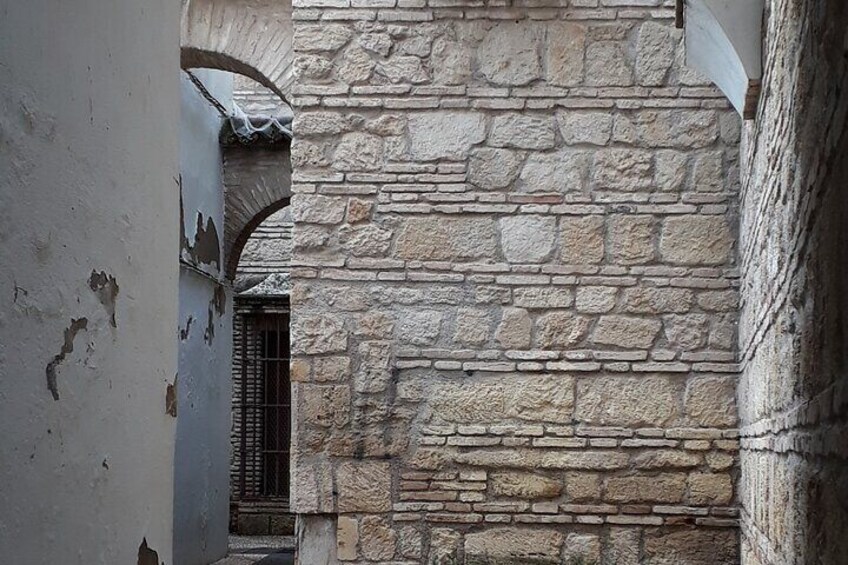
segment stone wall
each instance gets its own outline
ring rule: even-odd
[[[841,1],[768,1],[764,50],[765,75],[759,113],[745,132],[740,256],[744,276],[740,351],[745,366],[739,389],[742,445],[741,495],[744,563],[848,563],[848,509],[848,460],[848,406],[845,321],[848,314],[848,239],[844,225],[848,204],[844,191],[848,170],[848,34],[848,5]]]
[[[680,34],[672,28],[673,8],[639,0],[607,2],[506,2],[415,0],[355,3],[295,2],[295,143],[293,147],[293,366],[295,405],[293,511],[313,516],[301,521],[301,547],[314,559],[395,563],[733,563],[737,561],[735,351],[738,276],[735,261],[738,119],[715,89],[683,67]],[[318,536],[335,531],[337,543],[323,549]]]

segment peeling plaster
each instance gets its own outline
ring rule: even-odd
[[[144,537],[138,551],[137,565],[160,565],[159,557],[158,552],[148,547],[146,539]],[[164,565],[164,561],[160,564]]]
[[[180,328],[179,332],[180,340],[182,341],[186,341],[190,335],[191,327],[194,321],[194,317],[190,314],[187,319],[185,329]]]
[[[215,335],[215,328],[216,314],[219,319],[226,311],[226,293],[224,285],[217,285],[212,298],[209,303],[206,329],[204,333],[204,339],[207,344],[211,345]]]
[[[106,310],[110,318],[110,323],[113,328],[117,328],[116,317],[116,301],[119,291],[119,287],[114,276],[108,274],[104,271],[97,273],[94,269],[89,277],[89,286]]]
[[[88,319],[84,317],[77,319],[72,319],[69,327],[64,330],[64,342],[60,351],[48,364],[46,368],[47,385],[55,401],[59,399],[57,384],[57,376],[56,372],[59,365],[65,360],[66,356],[74,350],[74,341],[77,334],[83,330],[87,330],[88,323]]]

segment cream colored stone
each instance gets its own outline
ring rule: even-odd
[[[689,477],[689,503],[697,505],[729,505],[733,498],[733,483],[730,474],[702,473],[692,473]]]
[[[664,287],[657,287],[640,286],[623,290],[624,310],[630,313],[642,314],[685,313],[691,309],[693,302],[693,292],[688,289]]]
[[[713,110],[648,110],[640,112],[634,117],[633,124],[635,131],[635,141],[647,147],[654,148],[677,148],[688,150],[696,149],[712,145],[718,137],[718,126],[716,114]]]
[[[611,114],[603,112],[581,112],[573,111],[561,111],[556,114],[557,120],[563,140],[567,145],[586,144],[601,146],[608,144],[611,138],[613,119]]]
[[[556,498],[562,491],[562,485],[560,480],[533,473],[519,472],[492,472],[489,477],[489,487],[492,494],[496,496],[512,497],[528,499]]]
[[[468,181],[485,190],[495,190],[505,188],[511,185],[517,179],[522,163],[522,156],[518,152],[506,149],[478,148],[472,151],[469,166]]]
[[[306,24],[295,26],[293,38],[293,49],[299,53],[306,52],[335,51],[347,43],[353,33],[349,27],[342,24],[325,24],[320,25]]]
[[[547,36],[546,63],[546,79],[549,84],[557,86],[575,86],[581,84],[583,77],[583,66],[586,37],[586,27],[580,24],[568,22],[557,22],[548,26]]]
[[[525,85],[540,77],[542,70],[539,54],[541,39],[541,28],[528,22],[512,22],[498,23],[490,29],[477,49],[477,57],[479,72],[491,83],[497,85]]]
[[[643,264],[655,260],[655,220],[653,216],[614,215],[610,218],[608,231],[609,249],[612,260],[618,264],[625,265]]]
[[[378,225],[373,223],[360,226],[343,226],[339,231],[339,241],[344,250],[353,256],[367,256],[371,257],[384,255],[388,250],[391,244],[393,232]]]
[[[674,60],[674,56],[678,41],[678,37],[674,29],[669,26],[650,21],[642,24],[639,30],[637,45],[637,55],[636,72],[639,84],[647,86],[660,86],[666,83],[666,78]]]
[[[689,351],[701,348],[706,344],[709,330],[709,318],[703,314],[696,314],[693,313],[684,315],[669,315],[663,317],[664,332],[668,343],[668,347],[676,350]]]
[[[582,316],[578,316],[568,312],[560,312],[556,311],[540,316],[536,325],[536,345],[542,349],[554,349],[574,346],[584,339],[589,327],[589,319]]]
[[[485,116],[479,113],[458,111],[437,111],[433,112],[413,112],[408,115],[409,145],[410,156],[415,160],[426,161],[441,159],[462,160],[467,158],[471,146],[483,141],[485,137]]]
[[[495,338],[502,347],[509,349],[524,349],[530,346],[532,327],[532,321],[526,310],[515,308],[506,308],[503,312],[501,321],[496,330]]]
[[[444,316],[442,312],[435,310],[428,310],[424,311],[407,311],[398,317],[395,334],[397,339],[400,343],[419,345],[429,345],[437,341],[441,332],[442,321]]]
[[[359,540],[361,553],[367,560],[378,561],[388,560],[393,558],[396,550],[397,536],[385,518],[378,516],[366,516],[361,519]]]
[[[405,83],[420,84],[428,81],[429,77],[424,67],[423,67],[421,58],[415,56],[395,55],[384,61],[378,62],[375,70],[376,74],[385,77],[390,83]]]
[[[491,316],[488,311],[472,308],[461,308],[457,311],[456,324],[453,340],[457,343],[470,346],[481,345],[487,342],[492,334],[491,329],[492,321]]]
[[[496,257],[497,239],[494,221],[488,218],[469,217],[465,218],[444,218],[426,217],[424,218],[409,218],[403,224],[395,246],[395,255],[401,259],[422,260],[468,261],[470,260]]]
[[[349,357],[341,356],[333,356],[329,357],[317,357],[313,358],[313,372],[312,370],[313,379],[317,382],[335,382],[344,380],[348,378],[350,374],[350,361]]]
[[[542,150],[553,148],[556,142],[556,136],[553,116],[542,114],[514,113],[498,114],[494,118],[488,144],[494,147],[508,147],[522,149]]]
[[[336,471],[336,485],[338,492],[338,512],[388,512],[391,508],[391,470],[388,462],[371,461],[341,462]]]
[[[523,192],[536,193],[565,193],[580,192],[584,187],[588,173],[590,159],[587,152],[569,149],[564,149],[553,153],[530,153],[521,172],[519,189]]]
[[[345,199],[320,195],[306,194],[295,194],[292,198],[292,217],[295,223],[338,224],[344,219],[346,204]],[[298,225],[294,232],[297,239],[297,232],[302,226]]]
[[[566,492],[569,502],[596,502],[600,497],[601,490],[600,475],[593,473],[585,473],[574,472],[567,473],[565,478]]]
[[[346,385],[333,385],[333,386],[296,383],[293,388],[299,401],[298,406],[298,418],[305,424],[325,428],[335,427],[339,428],[348,424],[350,419],[350,388]]]
[[[540,263],[546,261],[553,250],[555,239],[556,219],[552,217],[529,215],[520,215],[501,218],[499,222],[501,237],[501,245],[504,258],[511,263]]]
[[[632,63],[624,45],[620,42],[614,41],[598,41],[589,44],[586,49],[586,56],[585,70],[586,76],[585,83],[590,86],[608,87],[613,86],[629,86],[633,84],[633,76]]]
[[[737,377],[729,376],[706,376],[693,378],[688,384],[685,402],[687,416],[695,425],[724,427],[735,425],[737,420],[736,411],[736,393]]]
[[[460,85],[465,84],[471,79],[472,55],[470,47],[465,43],[447,38],[443,36],[436,39],[433,44],[430,60],[434,83],[448,85]]]
[[[722,216],[681,216],[669,218],[664,222],[660,244],[660,251],[664,260],[678,264],[702,264],[706,265],[723,264],[730,260],[734,240],[726,218]]]
[[[553,530],[541,530],[522,527],[510,527],[508,528],[494,528],[478,532],[469,533],[465,537],[465,564],[470,565],[488,565],[495,563],[506,565],[518,565],[530,562],[538,564],[548,563],[555,564],[560,564],[560,549],[563,542],[563,536],[560,532]]]
[[[577,385],[575,409],[575,419],[592,425],[655,426],[672,425],[680,419],[680,398],[683,392],[683,386],[679,379],[662,376],[646,375],[644,376],[593,376],[578,380]]]
[[[515,306],[530,309],[541,309],[568,308],[573,304],[574,300],[573,290],[565,288],[546,286],[531,286],[533,287],[517,288],[513,291],[513,302]]]
[[[332,165],[334,169],[342,171],[371,171],[379,169],[383,162],[383,142],[380,137],[369,134],[355,132],[343,135],[335,151]]]
[[[650,189],[652,185],[653,175],[652,154],[648,151],[637,149],[622,149],[617,148],[598,151],[594,156],[592,183],[595,190],[608,190],[628,192],[644,191]]]
[[[392,315],[386,312],[372,310],[361,315],[356,318],[357,322],[354,332],[357,336],[364,337],[370,339],[387,339],[392,336],[395,323]]]
[[[349,84],[356,84],[365,82],[371,77],[376,64],[364,49],[357,45],[351,45],[346,48],[340,61],[335,68],[335,75],[343,82]]]
[[[695,467],[701,464],[702,460],[699,454],[681,450],[663,449],[658,450],[650,450],[640,453],[634,457],[633,463],[635,468],[642,469],[660,469],[683,468],[690,468]]]
[[[614,287],[586,286],[577,286],[575,303],[577,312],[595,314],[606,313],[613,309],[615,305],[618,289]]]
[[[301,315],[292,317],[292,348],[293,352],[310,355],[345,351],[347,349],[348,333],[344,326],[344,321],[340,316],[330,315]]]
[[[644,565],[710,565],[738,563],[738,534],[735,529],[725,528],[707,528],[689,529],[668,530],[658,529],[646,533],[644,537]]]
[[[337,544],[337,556],[340,561],[352,561],[357,559],[357,549],[359,537],[358,523],[356,519],[348,516],[340,515],[337,519],[337,528],[336,532]]]
[[[651,347],[655,341],[661,327],[661,321],[648,318],[639,318],[615,315],[607,315],[599,319],[592,334],[592,341],[597,344],[610,345],[625,348],[646,349]]]
[[[428,564],[437,565],[450,565],[459,563],[458,558],[459,548],[462,538],[461,533],[453,529],[443,528],[434,528],[430,533],[430,544]]]
[[[563,565],[580,565],[599,564],[601,556],[601,542],[598,535],[571,532],[567,535],[563,547]]]
[[[398,542],[398,550],[401,556],[408,559],[420,559],[422,555],[423,537],[420,531],[414,526],[405,526],[400,530]]]
[[[602,262],[604,255],[604,219],[600,216],[585,216],[583,217],[563,217],[560,221],[560,229],[561,247],[560,258],[561,262],[569,264],[589,264]]]
[[[534,376],[511,378],[506,393],[506,417],[529,421],[566,424],[572,421],[574,402],[574,383],[572,378],[564,376]]]
[[[662,473],[654,476],[647,476],[641,475],[621,477],[608,477],[605,482],[605,500],[618,503],[632,503],[641,502],[674,504],[682,501],[686,491],[686,475],[682,473]]]

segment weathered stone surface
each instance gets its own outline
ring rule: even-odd
[[[337,518],[336,540],[337,542],[337,556],[340,561],[354,561],[357,557],[357,549],[359,537],[358,522],[355,518],[347,516],[341,515]]]
[[[661,327],[661,321],[648,318],[639,318],[615,315],[601,316],[595,327],[592,336],[592,341],[597,344],[610,345],[625,348],[646,349],[652,346]]]
[[[366,220],[370,218],[373,207],[373,203],[356,198],[351,198],[348,203],[347,214],[347,222],[352,224]]]
[[[354,330],[355,335],[371,339],[389,339],[392,335],[395,323],[392,315],[388,313],[374,310],[368,312],[356,317],[356,324]]]
[[[517,179],[522,163],[522,157],[519,152],[503,149],[479,148],[472,151],[469,166],[468,181],[485,190],[495,190],[505,188],[511,185]]]
[[[329,315],[299,315],[292,318],[292,348],[294,352],[308,355],[337,352],[344,352],[347,348],[348,333],[345,328],[343,319],[339,316]]]
[[[604,257],[604,219],[600,216],[585,216],[583,217],[563,217],[560,221],[561,252],[560,257],[561,262],[571,264],[600,263]]]
[[[354,385],[356,392],[365,393],[377,393],[385,391],[388,386],[390,378],[389,368],[391,356],[391,343],[387,341],[361,342],[358,348],[359,360],[359,365],[355,375]]]
[[[357,42],[366,50],[384,57],[388,56],[391,50],[393,43],[391,36],[386,33],[381,33],[374,32],[370,33],[364,33],[358,36]]]
[[[733,426],[736,422],[736,389],[737,379],[733,376],[706,376],[694,378],[689,382],[686,393],[686,414],[693,424],[703,426]]]
[[[528,157],[520,175],[520,191],[534,193],[565,193],[581,191],[585,185],[589,167],[589,155],[585,152],[566,149],[551,153],[531,153]]]
[[[556,137],[553,116],[541,114],[530,114],[508,113],[495,116],[488,142],[492,147],[509,147],[523,149],[543,150],[553,148],[556,141]]]
[[[293,49],[299,53],[308,52],[333,51],[337,50],[346,44],[352,35],[352,30],[347,26],[340,24],[324,24],[318,25],[304,24],[295,26],[293,38]]]
[[[477,57],[479,70],[491,83],[499,85],[525,85],[540,77],[542,70],[539,54],[541,39],[541,27],[523,22],[505,22],[492,26],[477,49]]]
[[[572,421],[572,417],[574,402],[574,383],[572,378],[563,376],[531,376],[512,379],[506,394],[506,413],[507,417],[536,422],[569,423]]]
[[[538,309],[567,308],[571,306],[574,301],[573,292],[568,288],[548,287],[540,286],[536,287],[516,288],[513,292],[513,302],[516,306],[529,309]]]
[[[347,424],[350,418],[350,390],[348,386],[336,385],[330,386],[296,383],[297,396],[300,400],[298,415],[299,419],[305,424],[324,428],[335,427],[341,427]]]
[[[461,308],[457,311],[456,324],[453,340],[457,343],[465,345],[481,345],[487,342],[492,334],[491,330],[492,320],[490,313],[488,311],[474,308]]]
[[[504,417],[506,409],[506,392],[502,384],[491,382],[457,383],[445,382],[432,387],[431,392],[430,405],[434,414],[437,418],[448,422],[467,423],[495,422]]]
[[[567,535],[563,547],[563,559],[562,563],[565,565],[587,565],[592,563],[599,564],[601,557],[601,542],[598,535],[576,533],[572,532]]]
[[[292,218],[297,223],[335,224],[339,223],[344,219],[346,202],[345,199],[319,195],[305,194],[295,194],[292,198]],[[295,239],[297,239],[297,234],[298,230],[295,230]]]
[[[703,192],[716,192],[721,191],[724,186],[725,176],[723,173],[723,156],[721,151],[711,151],[700,154],[695,158],[692,173],[692,184],[696,191]]]
[[[639,287],[625,289],[623,294],[624,310],[630,313],[646,314],[669,313],[685,313],[691,309],[693,302],[693,292],[688,289],[661,287]]]
[[[647,190],[651,188],[653,176],[652,161],[652,154],[647,151],[636,149],[616,149],[599,150],[595,155],[594,162],[593,187],[597,190],[609,190],[630,192]]]
[[[537,322],[536,335],[536,342],[538,347],[544,349],[553,349],[573,346],[585,338],[589,325],[589,319],[582,316],[578,316],[568,312],[553,312],[540,316]]]
[[[657,190],[665,192],[674,192],[683,190],[685,184],[687,180],[689,157],[686,153],[672,150],[658,150],[655,155],[655,168],[654,183]]]
[[[580,451],[570,450],[546,451],[517,448],[509,449],[478,451],[457,454],[454,458],[457,462],[476,466],[499,467],[505,467],[534,470],[538,469],[581,470],[609,470],[622,469],[628,465],[628,456],[624,452],[607,450]]]
[[[380,168],[383,161],[383,141],[380,137],[369,134],[355,132],[343,135],[335,151],[333,161],[333,168],[342,171],[372,171]]]
[[[388,60],[379,62],[376,67],[376,73],[386,78],[392,83],[410,83],[417,84],[427,82],[429,78],[427,73],[422,65],[422,61],[419,57],[398,55],[390,58]]]
[[[443,36],[436,39],[433,44],[430,62],[433,73],[433,79],[436,84],[453,85],[465,84],[471,78],[472,54],[470,47],[465,43],[447,38]]]
[[[614,287],[588,286],[577,286],[575,306],[578,312],[596,314],[610,312],[615,306],[618,289]]]
[[[708,291],[697,294],[697,304],[704,310],[714,312],[733,312],[738,308],[739,296],[738,292],[734,290],[729,290],[725,291]]]
[[[501,245],[504,258],[511,263],[537,263],[546,262],[553,250],[555,241],[556,219],[552,217],[523,215],[501,218],[499,222],[501,235]]]
[[[495,338],[502,347],[509,349],[524,349],[530,347],[532,327],[532,321],[527,311],[519,308],[504,309],[501,321],[496,330]]]
[[[601,488],[600,475],[595,473],[568,472],[565,479],[567,497],[570,502],[581,502],[596,501],[600,499]]]
[[[562,484],[560,480],[537,474],[522,472],[496,472],[489,475],[489,487],[492,493],[497,496],[514,497],[528,499],[556,498],[562,491]]]
[[[625,47],[621,42],[613,41],[597,41],[588,45],[586,49],[586,78],[585,83],[590,86],[629,86],[633,84],[633,75],[632,64],[626,52]]]
[[[366,81],[371,77],[376,64],[372,58],[359,45],[350,45],[345,51],[340,62],[336,67],[336,76],[342,81],[349,84],[356,84]]]
[[[602,146],[609,143],[612,133],[613,118],[609,113],[597,112],[562,111],[557,113],[557,120],[563,140],[567,145],[586,144]]]
[[[350,375],[350,358],[345,356],[332,356],[328,357],[317,357],[312,360],[312,378],[317,382],[333,382],[345,380]]]
[[[640,453],[634,457],[634,467],[641,469],[689,468],[698,466],[701,462],[701,457],[697,454],[686,451],[667,449],[665,450],[651,450]]]
[[[302,136],[333,134],[338,134],[347,130],[348,126],[347,119],[342,114],[334,112],[309,112],[297,115],[294,120],[293,125],[293,130],[297,135]]]
[[[546,79],[549,84],[557,86],[577,86],[583,81],[583,66],[586,37],[586,27],[580,24],[563,22],[548,26],[546,58]]]
[[[738,551],[738,533],[736,529],[714,528],[702,528],[704,529],[656,530],[646,532],[644,539],[644,565],[650,565],[731,565],[739,562]]]
[[[709,320],[707,316],[703,314],[687,314],[685,315],[669,315],[663,317],[664,332],[670,348],[686,351],[694,350],[702,347],[706,344],[709,330]]]
[[[706,110],[651,110],[640,112],[633,121],[636,141],[648,147],[658,147],[679,148],[689,150],[708,146],[715,142],[718,136],[718,126],[715,112]]]
[[[342,246],[350,255],[357,256],[384,256],[390,247],[393,233],[391,230],[385,229],[375,224],[367,224],[360,226],[345,226],[339,230],[339,241]]]
[[[458,563],[458,558],[459,548],[462,538],[461,534],[456,530],[445,528],[434,528],[430,534],[430,546],[428,563],[435,565],[449,565]]]
[[[609,251],[612,259],[619,264],[627,265],[642,264],[653,261],[655,257],[655,220],[653,216],[615,215],[610,218],[609,225],[609,238],[610,246]]]
[[[693,473],[689,475],[689,503],[696,505],[729,505],[733,498],[733,483],[730,474],[702,473]]]
[[[525,565],[529,563],[549,563],[556,564],[560,563],[560,549],[563,542],[563,535],[556,531],[515,527],[513,528],[495,528],[480,532],[469,533],[465,537],[464,551],[467,565],[490,565],[494,563],[501,565]]]
[[[465,261],[496,256],[497,238],[494,221],[488,218],[443,218],[427,217],[425,218],[411,218],[405,221],[395,247],[395,254],[398,258],[421,260],[442,260]]]
[[[443,317],[443,313],[436,310],[428,310],[426,311],[407,311],[398,317],[398,322],[396,326],[396,338],[402,343],[409,343],[417,345],[429,345],[435,342],[438,338],[441,332],[441,328]]]
[[[294,57],[293,68],[294,66],[294,75],[298,80],[305,81],[318,80],[328,78],[332,72],[333,68],[333,63],[328,57],[321,55],[303,54],[299,54]]]
[[[700,264],[707,265],[724,264],[730,259],[733,248],[734,239],[726,218],[722,216],[681,216],[669,218],[665,221],[661,232],[660,245],[660,252],[663,259],[676,264]]]
[[[409,149],[411,157],[416,160],[425,161],[440,159],[460,160],[466,158],[472,145],[482,142],[485,137],[485,118],[482,114],[469,112],[456,111],[410,112],[408,119],[408,126],[410,142]]]
[[[635,426],[641,425],[652,426],[673,425],[680,417],[680,398],[683,392],[683,385],[680,380],[672,377],[658,376],[617,377],[611,376],[594,376],[578,380],[575,407],[575,419],[589,424]]]
[[[338,492],[338,512],[388,512],[391,508],[391,470],[388,462],[366,461],[344,462],[339,464],[336,473],[336,485]]]
[[[423,537],[420,531],[413,526],[406,526],[400,529],[398,540],[398,551],[402,557],[410,559],[420,559],[422,555]]]
[[[395,554],[397,539],[397,535],[385,518],[378,516],[364,516],[360,522],[360,533],[359,540],[362,555],[368,560],[377,561],[391,559]]]
[[[609,540],[607,548],[607,554],[610,560],[608,563],[618,565],[639,565],[640,542],[641,532],[639,529],[632,528],[610,527]]]
[[[669,504],[678,503],[682,501],[686,491],[686,475],[682,473],[664,473],[654,476],[642,476],[610,477],[605,482],[605,499],[610,502],[625,503],[645,502],[652,503],[665,503]]]
[[[638,36],[636,72],[639,84],[647,86],[660,86],[664,84],[669,70],[674,60],[675,50],[678,38],[671,27],[653,22],[646,22],[641,25]]]

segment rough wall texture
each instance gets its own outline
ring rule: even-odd
[[[848,563],[848,510],[845,502],[848,498],[848,400],[845,321],[848,316],[848,238],[845,227],[848,204],[845,193],[848,170],[848,5],[841,1],[768,1],[763,97],[756,120],[746,129],[740,254],[744,276],[739,348],[745,366],[739,392],[742,444],[742,476],[740,482],[743,531],[743,563],[816,563],[829,564]]]
[[[368,9],[305,0],[295,4],[296,140],[293,149],[293,366],[295,414],[293,510],[315,516],[301,523],[301,543],[323,559],[395,563],[639,563],[712,564],[737,562],[735,354],[737,293],[735,261],[738,120],[717,92],[683,67],[679,34],[670,26],[674,10],[643,1],[598,2],[515,2],[390,0]],[[336,547],[322,546],[312,532],[336,532]]]
[[[180,145],[182,244],[180,252],[179,321],[176,332],[179,340],[179,368],[173,412],[177,419],[176,449],[174,463],[174,562],[183,565],[201,565],[222,557],[227,550],[229,448],[232,330],[232,296],[224,277],[221,235],[224,223],[224,199],[222,173],[222,150],[218,142],[221,117],[183,73],[181,84],[181,133]],[[232,77],[226,72],[200,70],[196,75],[218,99],[226,101],[232,94]]]
[[[38,0],[22,2],[0,1],[0,294],[0,562],[24,565],[51,563],[97,564],[174,563],[171,556],[175,420],[166,413],[166,396],[177,370],[177,268],[179,188],[178,6],[172,2],[152,2],[83,0],[71,3]]]

